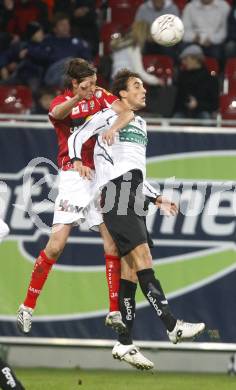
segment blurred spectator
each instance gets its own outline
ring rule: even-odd
[[[19,84],[29,85],[34,93],[37,90],[42,80],[44,74],[47,68],[51,64],[50,48],[46,43],[45,35],[42,26],[37,22],[32,22],[27,25],[27,30],[25,34],[26,41],[20,41],[11,45],[7,51],[5,51],[1,57],[0,63],[2,79],[11,84],[15,83]]]
[[[236,1],[234,1],[234,3],[231,9],[230,13],[228,17],[227,24],[227,41],[225,45],[225,57],[227,58],[232,57],[236,57]]]
[[[7,31],[13,34],[16,34],[20,36],[26,32],[27,26],[31,21],[39,21],[46,29],[48,26],[48,12],[47,5],[43,1],[39,0],[15,0],[14,10],[11,18],[8,23],[7,27]]]
[[[48,115],[48,113],[51,102],[56,95],[56,90],[48,87],[43,87],[41,88],[40,88],[35,97],[35,103],[33,108],[31,112],[33,114]]]
[[[98,29],[96,13],[94,1],[88,0],[76,0],[74,9],[72,15],[72,26],[74,35],[79,36],[89,42],[92,49],[93,57],[98,53],[99,39],[99,31]]]
[[[88,42],[75,36],[71,36],[71,26],[69,16],[59,13],[54,15],[53,26],[53,34],[47,38],[47,44],[51,49],[50,53],[53,64],[49,68],[45,76],[45,80],[46,85],[51,86],[59,86],[61,82],[62,78],[62,74],[64,69],[64,65],[69,58],[74,57],[79,57],[87,60],[91,60],[92,56],[90,46]]]
[[[9,20],[13,18],[14,14],[14,0],[3,0],[1,1],[0,2],[0,31],[2,32],[6,32]]]
[[[177,92],[174,117],[181,118],[187,117],[188,118],[196,118],[207,119],[211,118],[218,108],[219,92],[218,80],[214,75],[212,77],[204,65],[204,53],[200,46],[193,44],[184,49],[180,56],[183,68],[180,71],[177,82]]]
[[[226,38],[227,28],[227,19],[230,9],[229,4],[223,0],[193,0],[184,7],[183,14],[183,21],[185,29],[185,32],[183,40],[186,43],[197,43],[203,48],[205,55],[221,59],[223,44]]]
[[[144,82],[151,85],[158,85],[162,82],[154,75],[147,73],[144,68],[142,58],[142,50],[145,42],[148,37],[150,29],[149,28],[149,24],[143,21],[138,21],[133,23],[130,33],[129,33],[122,37],[121,35],[113,38],[111,42],[112,56],[112,79],[119,70],[123,68],[127,68],[132,71],[138,73]]]
[[[179,15],[179,10],[177,6],[170,0],[148,0],[148,1],[140,5],[137,10],[135,17],[135,21],[145,21],[149,24],[149,28],[154,20],[158,17],[164,14],[170,14]],[[144,49],[144,54],[157,54],[168,55],[174,58],[176,57],[176,53],[179,47],[165,47],[157,44],[150,39],[146,41]]]
[[[164,14],[173,14],[179,16],[179,12],[178,7],[171,1],[173,0],[147,0],[149,1],[145,2],[138,7],[135,17],[135,21],[139,21],[142,20],[147,22],[151,25],[154,20],[158,17]]]
[[[74,36],[78,36],[84,39],[89,42],[92,49],[93,57],[97,54],[98,50],[99,40],[99,32],[98,28],[97,21],[96,7],[95,0],[56,0],[54,8],[55,12],[65,12],[69,14],[71,21],[72,28],[72,32]]]

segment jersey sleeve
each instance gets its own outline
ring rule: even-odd
[[[156,198],[161,194],[160,191],[159,191],[152,186],[148,181],[144,180],[143,185],[143,194],[148,197],[151,202],[154,203],[155,203]]]
[[[76,158],[81,159],[81,150],[84,143],[90,138],[95,135],[103,132],[110,127],[117,116],[115,112],[111,110],[107,109],[99,112],[95,114],[92,118],[87,121],[76,131],[69,137],[68,142],[69,156],[71,159]]]
[[[95,94],[96,97],[99,101],[102,109],[105,108],[111,108],[112,104],[117,101],[119,100],[119,98],[111,93],[105,89],[101,88],[97,88],[99,89],[96,89]]]
[[[52,101],[49,108],[49,116],[53,117],[52,112],[53,108],[62,103],[66,101],[66,99],[64,95],[60,95],[56,97],[52,100]]]

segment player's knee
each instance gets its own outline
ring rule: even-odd
[[[46,253],[49,258],[56,259],[59,257],[63,250],[65,245],[62,241],[58,240],[52,240],[50,241],[49,241],[45,249]]]
[[[8,226],[5,222],[1,221],[0,228],[0,239],[2,239],[6,237],[9,233],[10,231]]]
[[[133,283],[137,283],[138,281],[137,275],[135,270],[133,269],[123,268],[125,269],[121,269],[121,278],[129,281]]]
[[[104,243],[104,252],[107,254],[114,256],[119,256],[117,248],[113,240],[105,240]]]

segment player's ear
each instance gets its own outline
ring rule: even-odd
[[[127,91],[125,90],[121,90],[120,92],[119,90],[119,94],[121,98],[125,98],[127,95]]]
[[[74,78],[72,78],[71,81],[72,87],[74,88],[78,87],[78,81]]]

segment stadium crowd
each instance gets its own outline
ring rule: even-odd
[[[66,60],[79,56],[92,62],[98,67],[99,85],[109,89],[110,83],[115,73],[123,66],[140,74],[148,90],[146,110],[153,115],[195,118],[215,118],[220,109],[220,97],[222,93],[228,97],[231,93],[231,84],[236,76],[231,74],[230,83],[226,70],[236,57],[236,3],[231,0],[149,0],[123,0],[117,1],[106,0],[0,0],[0,105],[1,103],[1,88],[8,86],[23,85],[29,88],[33,96],[30,112],[40,114],[46,114],[51,100],[62,86],[62,74]],[[150,26],[156,17],[167,13],[180,16],[184,24],[185,30],[183,41],[174,47],[165,47],[154,43],[150,36]]]

